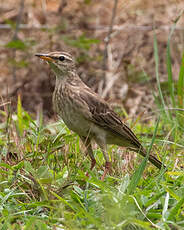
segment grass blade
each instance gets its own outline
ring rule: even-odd
[[[169,120],[170,120],[170,115],[167,109],[166,108],[165,102],[164,99],[161,88],[160,84],[159,71],[159,58],[158,51],[157,40],[155,32],[154,34],[154,54],[155,64],[155,68],[156,78],[157,84],[159,95],[161,101],[161,105],[163,109],[163,110],[166,114]]]
[[[151,143],[147,152],[146,156],[142,161],[140,165],[136,170],[133,175],[129,185],[128,188],[128,194],[132,194],[139,182],[142,176],[144,170],[146,166],[153,144],[155,140],[156,135],[158,128],[160,118],[159,118],[156,124],[156,125],[153,135]]]
[[[22,136],[24,127],[23,126],[23,114],[21,113],[23,113],[22,109],[23,111],[22,106],[21,99],[20,95],[18,95],[17,110],[18,124],[18,129],[20,136]]]
[[[173,220],[177,217],[180,212],[182,212],[183,208],[182,207],[184,203],[184,195],[179,201],[172,209],[170,212],[169,217],[168,215],[168,220]]]
[[[184,108],[184,53],[183,53],[181,65],[179,75],[177,88],[178,100],[178,105],[180,108]]]
[[[170,42],[171,38],[176,26],[176,24],[175,22],[171,29],[171,32],[170,32],[167,44],[167,49],[166,54],[167,60],[166,65],[167,63],[168,80],[169,92],[171,97],[172,105],[175,109],[176,105],[174,91],[174,84],[172,70],[171,58],[170,49]]]

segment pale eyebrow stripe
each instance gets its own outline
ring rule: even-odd
[[[73,60],[67,55],[63,54],[59,55],[62,56],[63,56],[67,59],[71,61]],[[59,57],[58,56],[58,58],[59,58]]]

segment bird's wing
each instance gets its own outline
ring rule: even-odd
[[[87,105],[88,109],[87,113],[88,115],[86,118],[90,120],[99,126],[105,129],[107,129],[116,134],[121,136],[131,142],[135,147],[139,148],[142,146],[135,135],[127,125],[123,123],[116,113],[110,108],[108,104],[95,93],[87,88],[86,89],[86,90],[80,92],[80,97],[86,105]],[[90,113],[90,117],[89,114],[89,112]]]
[[[146,152],[139,141],[135,135],[127,125],[123,123],[119,117],[117,115],[108,105],[103,99],[99,98],[99,96],[89,89],[90,88],[84,87],[80,92],[79,97],[80,95],[81,104],[83,104],[83,116],[94,123],[103,128],[109,130],[120,137],[121,139],[121,137],[125,139],[132,144],[136,148],[133,147],[129,147],[143,156],[145,157],[146,156]],[[149,161],[153,163],[157,168],[161,169],[162,167],[162,162],[161,162],[154,156],[150,154],[149,157]]]

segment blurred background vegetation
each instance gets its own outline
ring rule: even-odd
[[[166,63],[166,46],[171,26],[184,7],[184,2],[181,0],[164,0],[160,1],[136,0],[132,1],[124,0],[115,1],[109,0],[98,1],[94,0],[1,0],[0,11],[0,79],[1,89],[0,94],[5,102],[7,97],[11,102],[13,108],[15,108],[17,101],[17,94],[21,95],[22,102],[25,109],[34,113],[39,109],[43,110],[45,117],[51,118],[53,114],[51,103],[55,80],[49,68],[36,59],[34,55],[37,52],[61,50],[68,51],[75,55],[79,74],[84,81],[104,98],[114,105],[122,106],[130,116],[143,113],[149,113],[154,107],[154,100],[153,93],[156,88],[155,66],[154,61],[153,36],[155,31],[158,40],[159,64],[159,69],[161,85],[164,94],[168,94],[168,83]],[[182,15],[177,25],[171,41],[170,47],[172,56],[172,68],[174,81],[176,80],[179,72],[181,62],[182,52],[184,48],[184,16]]]

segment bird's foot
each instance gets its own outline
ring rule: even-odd
[[[105,167],[104,173],[101,178],[101,179],[103,182],[106,175],[111,169],[111,162],[106,162]]]

